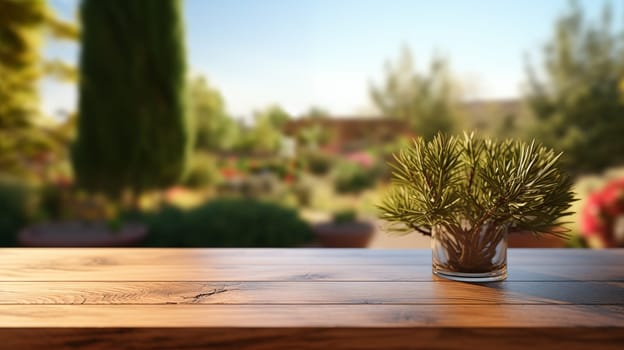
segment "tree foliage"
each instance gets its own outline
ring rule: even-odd
[[[299,145],[303,148],[309,150],[315,150],[322,146],[326,145],[334,136],[334,131],[330,128],[326,127],[326,123],[330,118],[331,113],[325,108],[318,106],[311,106],[306,112],[299,116],[299,120],[305,120],[310,122],[307,125],[298,129],[295,136]]]
[[[193,79],[189,82],[189,113],[194,126],[195,133],[195,148],[210,151],[231,151],[236,147],[240,140],[241,129],[237,121],[230,117],[227,113],[225,107],[225,103],[222,96],[218,90],[210,85],[204,77],[199,76]]]
[[[136,193],[169,185],[177,181],[183,173],[191,144],[191,140],[186,110],[186,67],[181,3],[176,0],[110,0],[106,1],[86,0],[81,4],[82,34],[82,48],[80,60],[80,88],[78,130],[77,138],[72,150],[72,161],[79,185],[91,191],[103,192],[115,196],[127,189]]]
[[[47,69],[42,65],[41,48],[46,29],[56,38],[66,38],[69,33],[78,31],[74,25],[57,19],[47,6],[44,0],[23,1],[19,0],[5,0],[0,2],[0,170],[9,173],[26,174],[32,163],[36,163],[43,153],[54,147],[54,141],[45,129],[38,125],[42,118],[39,106],[38,82],[42,75],[48,73]]]
[[[258,113],[256,119],[266,119],[268,123],[276,128],[281,130],[292,118],[288,112],[287,112],[278,105],[271,105],[266,108]]]
[[[262,110],[255,113],[254,118],[254,124],[252,128],[247,131],[243,143],[243,149],[250,152],[256,153],[273,154],[279,151],[281,146],[283,137],[282,133],[282,129],[287,122],[291,119],[290,115],[280,107],[276,105],[271,105]]]
[[[33,127],[33,122],[39,115],[39,101],[37,91],[37,84],[40,74],[39,66],[42,35],[41,29],[46,13],[45,1],[40,0],[28,1],[7,0],[0,3],[0,168],[6,171],[18,171],[24,161],[42,148],[44,142]]]
[[[482,225],[509,226],[512,230],[539,233],[556,233],[559,218],[567,214],[572,200],[571,181],[559,168],[560,154],[535,142],[527,143],[510,139],[502,142],[479,138],[471,134],[464,134],[463,138],[439,134],[430,141],[421,138],[415,139],[410,147],[404,149],[395,156],[397,164],[392,164],[394,183],[388,195],[380,206],[382,218],[394,224],[397,230],[408,232],[414,230],[429,235],[433,226],[442,225],[452,231],[474,236]]]
[[[553,34],[543,51],[543,69],[539,70],[529,67],[529,92],[527,98],[537,122],[534,129],[534,136],[542,140],[548,145],[562,150],[566,153],[563,160],[567,168],[575,173],[598,172],[609,166],[624,162],[624,99],[624,29],[613,30],[612,11],[609,6],[605,6],[600,20],[596,22],[588,21],[577,3],[572,2],[568,11],[556,22]]]
[[[370,89],[370,95],[373,103],[385,116],[399,119],[408,122],[416,133],[429,140],[438,132],[453,132],[456,119],[456,107],[458,100],[458,92],[451,75],[447,61],[440,57],[434,57],[430,64],[428,72],[420,72],[416,71],[410,49],[404,48],[397,62],[386,64],[386,74],[385,81],[378,86],[372,85]]]
[[[306,112],[299,116],[302,119],[321,120],[329,118],[331,114],[327,109],[321,106],[311,106]]]

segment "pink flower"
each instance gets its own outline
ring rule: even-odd
[[[356,152],[349,154],[346,156],[347,160],[354,162],[358,164],[363,167],[369,168],[373,165],[374,161],[373,157],[369,154],[365,152]]]

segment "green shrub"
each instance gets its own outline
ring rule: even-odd
[[[264,159],[260,160],[256,159],[247,161],[245,168],[240,170],[245,171],[252,175],[260,175],[268,173],[274,174],[277,178],[282,179],[286,177],[290,172],[288,163],[285,159],[277,158],[271,159]]]
[[[39,219],[47,220],[48,219],[59,219],[63,217],[65,213],[63,202],[63,195],[62,191],[58,186],[50,185],[45,185],[40,189],[39,194],[39,206],[37,215]]]
[[[330,155],[318,152],[310,152],[302,154],[302,159],[307,168],[309,172],[315,175],[322,176],[327,174],[330,170],[334,163],[334,158]]]
[[[14,246],[16,243],[16,236],[18,232],[28,221],[28,212],[29,192],[27,188],[21,184],[2,180],[0,183],[0,246]]]
[[[150,230],[147,245],[152,246],[185,247],[292,247],[310,241],[312,237],[309,225],[298,217],[297,212],[293,209],[282,207],[275,204],[254,200],[237,198],[215,200],[185,212],[173,207],[168,207],[146,218]]]
[[[263,197],[268,198],[275,197],[279,193],[281,185],[277,176],[273,173],[266,173],[249,176],[242,182],[240,194],[247,197]]]
[[[274,161],[268,163],[267,169],[271,172],[275,174],[281,179],[285,178],[289,173],[288,165],[285,162],[281,161]]]
[[[341,162],[336,167],[334,175],[334,187],[337,193],[357,193],[372,187],[375,183],[377,176],[374,168],[369,169],[352,162]]]
[[[206,154],[196,153],[192,157],[190,166],[182,184],[188,187],[197,189],[210,186],[216,184],[220,180],[220,176],[217,164],[214,158]]]
[[[166,247],[178,247],[191,246],[185,243],[185,214],[183,210],[174,206],[164,206],[160,211],[137,218],[131,213],[127,215],[130,218],[138,219],[145,222],[149,229],[149,234],[145,244],[149,246]]]
[[[347,223],[353,222],[357,220],[357,214],[355,210],[351,209],[348,209],[340,211],[334,213],[332,217],[332,222],[336,224]]]
[[[283,179],[289,172],[288,165],[286,161],[282,159],[272,159],[274,160],[264,161],[261,167],[260,172],[267,171],[276,175],[279,179]]]

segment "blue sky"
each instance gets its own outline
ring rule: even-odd
[[[434,1],[404,0],[186,0],[184,6],[190,74],[204,74],[223,94],[229,111],[238,117],[247,117],[254,111],[276,102],[293,114],[302,113],[311,106],[321,106],[338,115],[369,114],[373,112],[368,96],[369,82],[382,80],[384,62],[397,57],[403,45],[412,50],[418,68],[426,67],[433,53],[441,53],[449,59],[454,73],[464,87],[467,98],[506,98],[520,95],[525,75],[525,54],[530,53],[536,60],[543,43],[551,36],[554,21],[567,7],[568,0],[440,0]],[[44,80],[41,89],[44,109],[54,115],[59,109],[74,110],[76,96],[75,86]],[[77,44],[49,41],[45,49],[45,55],[75,62],[78,54]],[[51,0],[51,6],[63,17],[74,19],[78,0]],[[600,11],[605,1],[579,1],[589,15],[595,17]],[[616,15],[623,14],[624,1],[613,1]]]

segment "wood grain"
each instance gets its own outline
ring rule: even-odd
[[[164,265],[152,268],[148,265],[126,267],[122,265],[108,266],[82,266],[70,271],[66,268],[52,267],[18,268],[0,267],[0,281],[175,281],[254,281],[259,282],[282,281],[367,281],[371,282],[386,281],[429,281],[433,279],[441,283],[450,282],[445,279],[438,279],[432,275],[431,266],[423,265],[316,265],[307,265],[282,266],[278,268],[272,265],[235,265],[223,266],[202,265],[177,267]],[[509,265],[508,281],[624,281],[624,268],[620,266],[574,265],[546,266],[524,265]]]
[[[431,255],[428,250],[284,249],[102,249],[96,248],[26,249],[0,248],[0,348],[133,349],[192,349],[215,348],[240,349],[412,349],[507,348],[624,349],[624,250],[510,249],[509,254],[509,277],[507,281],[487,284],[460,283],[434,277],[431,273]]]
[[[0,329],[0,337],[6,349],[70,349],[93,350],[126,349],[222,349],[251,350],[290,349],[304,350],[317,349],[403,350],[408,349],[419,350],[442,349],[454,350],[465,349],[505,349],[509,350],[548,349],[584,350],[589,349],[621,350],[624,342],[624,334],[619,328],[602,328],[598,331],[592,328],[473,328],[363,328],[292,327],[284,328],[179,328],[40,328]]]
[[[0,281],[234,281],[431,281],[431,252],[420,250],[367,250],[339,249],[333,250],[311,249],[283,249],[269,250],[263,249],[237,250],[159,249],[96,249],[65,248],[61,249],[0,249]],[[600,281],[624,281],[624,254],[619,250],[601,250],[601,259],[595,259],[584,250],[542,249],[534,250],[521,249],[509,251],[509,281],[572,281],[577,280]]]
[[[457,283],[451,286],[434,282],[283,282],[67,282],[0,282],[0,304],[37,304],[44,305],[67,304],[214,304],[290,304],[294,305],[303,304],[480,304],[485,305],[540,304],[624,305],[624,282],[591,283],[565,282],[500,282],[481,285],[477,284]]]
[[[83,265],[107,266],[112,265],[139,266],[143,265],[158,266],[164,265],[185,266],[198,264],[203,265],[244,265],[251,264],[274,265],[295,265],[299,264],[330,265],[344,264],[349,265],[431,265],[431,254],[429,250],[375,249],[323,249],[319,248],[273,249],[252,248],[248,249],[232,249],[228,248],[212,249],[193,248],[189,249],[158,248],[0,248],[0,266],[8,266],[23,265],[35,268],[39,264],[50,267],[66,267],[71,270]],[[606,249],[600,251],[600,259],[596,259],[595,251],[584,249],[510,249],[508,255],[510,262],[525,265],[566,265],[572,263],[594,265],[624,264],[624,249]]]
[[[0,305],[0,327],[209,327],[268,327],[272,328],[291,327],[498,327],[622,327],[624,322],[624,306],[620,305],[460,305],[341,305],[234,305],[179,304],[175,305]]]

